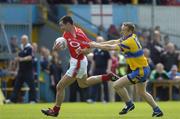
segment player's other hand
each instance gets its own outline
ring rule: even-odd
[[[62,50],[62,44],[60,43],[55,43],[53,47],[53,50],[58,51]]]

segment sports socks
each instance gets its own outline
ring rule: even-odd
[[[101,78],[102,81],[109,81],[112,77],[113,76],[109,73],[107,74],[103,74]]]
[[[131,99],[130,101],[126,102],[126,106],[130,106],[134,104],[133,103]]]
[[[54,106],[53,109],[54,112],[59,112],[60,108],[61,107]]]
[[[161,111],[159,107],[158,106],[152,109],[154,110],[152,111],[157,112]]]

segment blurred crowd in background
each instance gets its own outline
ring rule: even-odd
[[[176,45],[172,43],[168,35],[162,35],[161,31],[159,26],[157,26],[153,29],[142,29],[137,27],[136,33],[144,49],[144,54],[147,58],[150,65],[152,71],[148,80],[148,91],[152,94],[152,82],[156,80],[180,80],[180,73],[177,72],[180,71],[180,53]],[[63,69],[62,65],[64,61],[61,60],[61,57],[58,52],[54,51],[43,46],[39,46],[35,43],[32,43],[33,53],[33,64],[34,80],[39,80],[35,82],[43,82],[43,72],[49,74],[50,89],[54,92],[54,96],[56,92],[56,85],[61,78],[62,75],[67,71]],[[122,76],[127,74],[130,70],[126,63],[124,56],[118,51],[113,51],[109,52],[97,49],[94,49],[94,51],[87,55],[89,63],[88,69],[88,74],[89,76],[93,75],[97,75],[105,73],[112,71],[121,77]],[[117,101],[122,100],[115,93],[112,87],[112,82],[105,83],[96,85],[86,89],[80,89],[76,82],[70,86],[68,95],[69,99],[67,101],[75,102],[76,101],[85,101],[90,102],[103,101],[101,102]],[[120,26],[111,25],[106,32],[102,32],[103,26],[99,26],[98,36],[96,39],[97,42],[102,42],[108,40],[121,38],[120,31]],[[18,38],[15,35],[10,38],[10,44],[12,53],[16,56],[21,49],[18,42]],[[156,100],[169,100],[168,93],[168,87],[163,86],[158,88],[157,93]],[[9,69],[9,72],[16,77],[18,66],[15,61],[10,61],[11,65],[11,69]],[[173,86],[173,100],[180,100],[179,90],[180,86]],[[135,93],[135,86],[130,86],[126,88],[128,88],[129,92],[134,92],[130,94],[132,98],[137,100],[141,100]],[[37,76],[37,61],[40,61],[40,77]],[[1,70],[0,76],[4,76],[2,75],[5,74],[5,70]]]
[[[153,0],[48,0],[46,1],[50,4],[120,4],[118,5],[125,4],[152,4]],[[41,0],[0,0],[0,3],[15,3],[30,4],[36,4],[41,2],[45,2]],[[180,5],[180,1],[178,0],[155,0],[155,4],[160,5]]]

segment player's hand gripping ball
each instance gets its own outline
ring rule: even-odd
[[[64,37],[60,37],[56,39],[54,43],[53,50],[63,50],[67,48],[67,42],[65,38]]]

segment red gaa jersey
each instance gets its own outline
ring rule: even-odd
[[[79,53],[78,54],[78,49],[88,48],[89,47],[88,43],[91,42],[91,41],[80,28],[75,27],[75,36],[69,32],[64,32],[63,37],[66,39],[68,48],[70,52],[71,57],[75,58],[76,59],[82,60],[84,57],[84,55]]]

